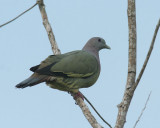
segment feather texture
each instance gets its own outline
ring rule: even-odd
[[[30,68],[30,70],[34,72],[29,78],[16,85],[17,88],[23,88],[41,83],[42,82],[46,82],[46,84],[52,88],[58,89],[64,91],[74,92],[78,92],[79,88],[84,88],[92,86],[97,80],[99,76],[100,72],[99,50],[105,48],[109,49],[110,47],[106,45],[105,41],[102,38],[98,37],[94,37],[89,40],[83,48],[82,50],[73,51],[65,54],[57,55],[52,55],[47,58],[38,65]]]

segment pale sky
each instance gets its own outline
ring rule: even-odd
[[[15,21],[0,29],[0,56],[1,60],[0,67],[0,76],[1,80],[0,93],[0,128],[84,128],[92,128],[73,99],[68,93],[49,88],[44,83],[23,89],[16,89],[15,85],[30,76],[32,73],[29,68],[38,64],[47,57],[52,54],[52,52],[46,32],[43,26],[41,17],[38,6]],[[117,106],[121,101],[123,96],[127,77],[128,57],[128,30],[127,7],[127,0],[83,0],[79,1],[71,0],[44,0],[48,17],[52,27],[59,47],[62,53],[64,53],[75,50],[81,49],[90,38],[95,36],[99,36],[105,39],[111,50],[104,50],[100,51],[101,69],[101,73],[99,79],[92,87],[85,89],[81,89],[81,91],[92,103],[103,117],[114,127],[118,111]],[[133,98],[127,117],[125,128],[132,128],[134,125],[143,108],[149,93],[153,91],[146,109],[140,121],[137,126],[137,128],[160,128],[160,103],[159,99],[160,95],[160,65],[160,31],[157,36],[154,49],[146,69]],[[142,0],[136,2],[137,26],[137,73],[139,73],[149,48],[156,25],[160,16],[160,0]],[[29,0],[18,0],[14,1],[6,0],[4,1],[0,0],[0,24],[2,24],[16,16],[33,5],[37,1]],[[90,109],[100,124],[106,128],[108,127],[96,114],[89,105]]]

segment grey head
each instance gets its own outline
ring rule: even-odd
[[[94,37],[89,40],[88,41],[85,46],[84,46],[82,50],[94,53],[98,53],[101,49],[111,49],[106,43],[104,39],[100,37]]]

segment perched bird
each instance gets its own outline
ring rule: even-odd
[[[41,64],[30,68],[30,70],[34,72],[29,78],[16,85],[17,88],[24,88],[29,86],[33,86],[43,82],[47,82],[45,83],[52,88],[73,93],[77,93],[79,92],[79,88],[86,88],[92,86],[97,80],[99,76],[101,67],[100,68],[99,51],[102,49],[107,48],[105,49],[110,49],[110,47],[106,45],[105,40],[99,37],[93,37],[86,43],[82,50],[73,51],[68,53],[57,55],[51,55],[43,61],[42,60]]]

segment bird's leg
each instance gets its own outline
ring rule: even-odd
[[[70,93],[73,97],[75,100],[80,97],[83,101],[84,99],[84,98],[83,94],[79,91],[76,93],[70,92]]]

